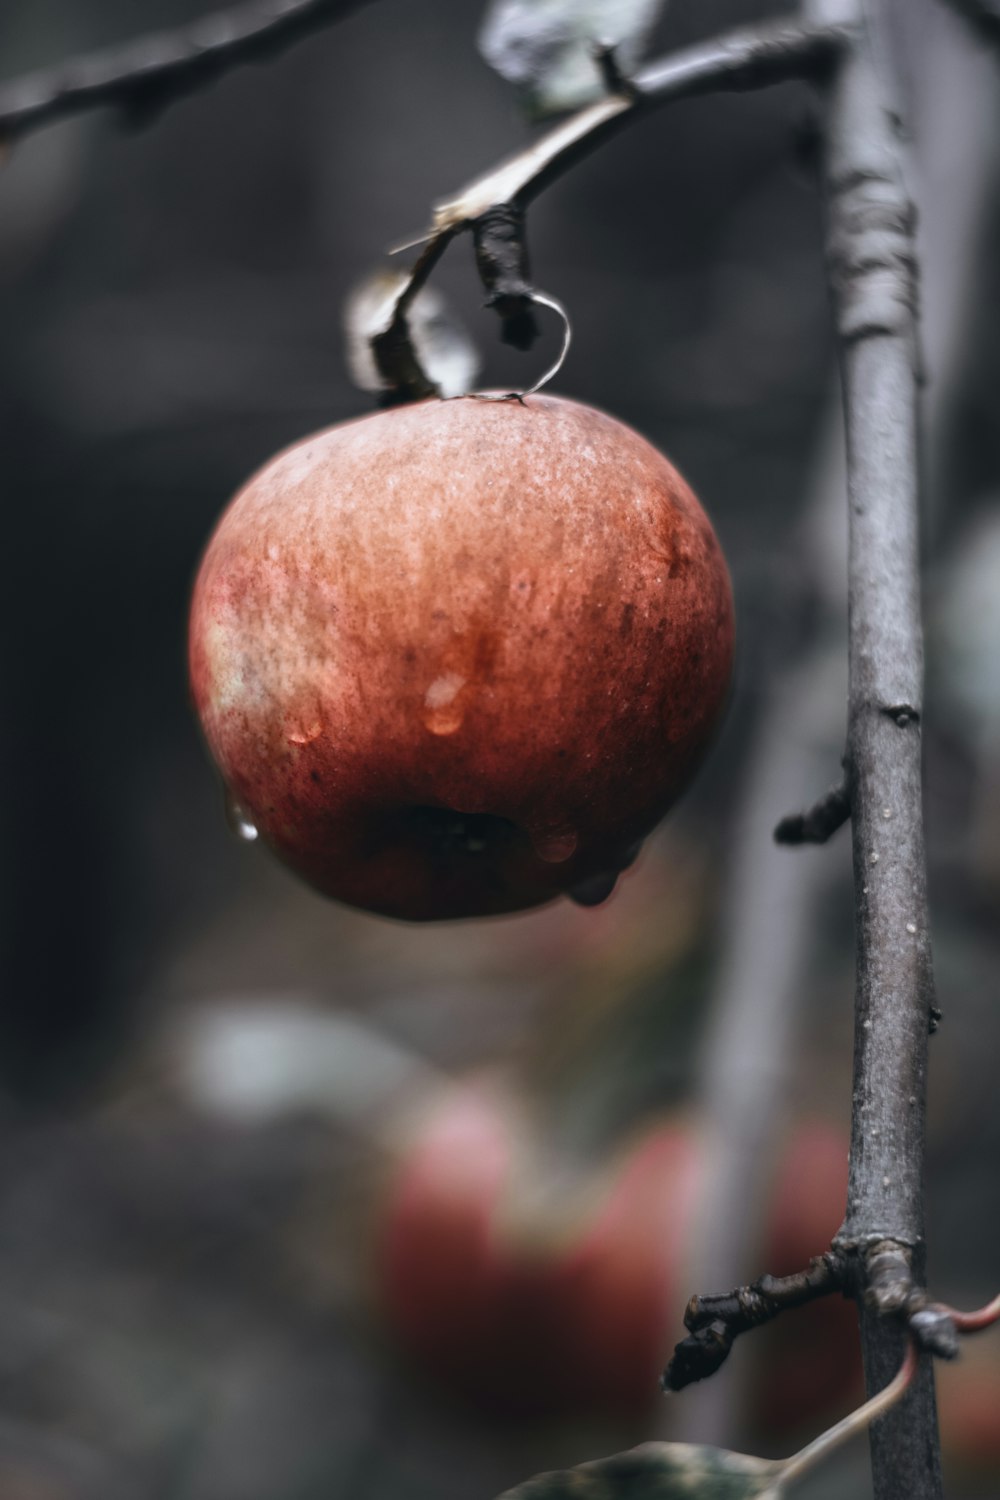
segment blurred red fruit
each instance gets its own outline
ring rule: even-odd
[[[760,1341],[761,1361],[767,1372],[753,1387],[753,1414],[756,1422],[770,1433],[796,1432],[833,1412],[847,1409],[863,1400],[864,1389],[856,1305],[836,1294],[780,1317],[774,1324],[753,1336]],[[773,1192],[762,1265],[774,1275],[787,1275],[803,1269],[813,1257],[828,1249],[843,1220],[847,1200],[848,1142],[840,1131],[821,1121],[801,1122],[785,1152]]]
[[[515,1108],[500,1092],[472,1084],[447,1098],[420,1124],[392,1181],[378,1227],[374,1274],[384,1321],[409,1359],[451,1395],[486,1418],[646,1417],[659,1399],[659,1377],[675,1342],[683,1335],[683,1308],[692,1288],[680,1284],[699,1173],[699,1142],[690,1122],[678,1116],[649,1131],[603,1176],[570,1181],[547,1178]],[[800,1270],[828,1245],[842,1218],[846,1183],[846,1146],[842,1137],[821,1125],[802,1128],[781,1170],[771,1225],[769,1270]],[[832,1401],[845,1400],[859,1365],[853,1307],[832,1298],[809,1328],[786,1336],[762,1383],[775,1388],[765,1403],[769,1418],[785,1429],[809,1413],[819,1420]]]
[[[405,1351],[453,1393],[488,1417],[620,1416],[648,1410],[656,1399],[664,1351],[663,1330],[675,1315],[680,1291],[673,1278],[695,1166],[691,1134],[679,1124],[659,1131],[642,1141],[614,1179],[589,1184],[586,1192],[545,1181],[520,1149],[511,1114],[499,1097],[471,1090],[456,1094],[428,1123],[397,1174],[380,1228],[377,1273],[384,1315]]]

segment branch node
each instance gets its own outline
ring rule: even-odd
[[[636,84],[621,68],[615,44],[607,42],[596,42],[592,49],[592,55],[601,75],[604,86],[609,95],[625,97],[635,104],[641,97],[641,92]]]
[[[881,1315],[890,1315],[905,1312],[915,1291],[910,1251],[894,1241],[881,1241],[872,1246],[865,1256],[866,1278],[865,1303]]]
[[[920,723],[920,711],[915,707],[906,703],[901,704],[883,706],[881,711],[884,715],[892,720],[898,727],[904,728]]]

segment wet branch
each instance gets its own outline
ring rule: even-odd
[[[211,83],[238,66],[275,55],[302,38],[357,11],[368,0],[254,0],[244,5],[216,13],[186,27],[152,34],[115,48],[66,60],[50,68],[0,85],[0,140],[7,144],[46,124],[99,107],[116,106],[132,122],[143,123],[178,98]]]

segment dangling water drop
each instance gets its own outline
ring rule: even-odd
[[[224,803],[226,821],[232,833],[240,840],[246,842],[252,842],[258,839],[258,829],[249,816],[231,792],[227,790]]]
[[[424,696],[424,723],[429,731],[438,736],[447,736],[454,733],[461,727],[465,714],[465,704],[461,695],[467,679],[456,672],[445,672],[434,680],[428,687]]]
[[[570,828],[562,827],[529,834],[535,854],[542,860],[548,863],[561,863],[571,858],[575,852],[579,843],[577,833]]]
[[[570,900],[579,906],[586,908],[596,906],[604,902],[614,891],[617,881],[617,872],[607,872],[581,882],[566,892]]]

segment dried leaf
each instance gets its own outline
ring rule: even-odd
[[[567,1470],[541,1474],[505,1494],[500,1500],[749,1500],[780,1496],[779,1465],[763,1459],[709,1447],[682,1444],[648,1443],[632,1450]]]
[[[409,340],[422,372],[443,397],[462,395],[473,389],[480,362],[471,338],[450,311],[443,296],[434,288],[423,288],[408,310]],[[408,273],[380,269],[357,285],[348,296],[344,311],[347,363],[352,380],[360,389],[381,394],[394,391],[395,384],[381,372],[372,349],[373,340],[387,331],[392,321],[397,300],[408,281]]]
[[[481,29],[478,46],[485,59],[498,73],[521,90],[530,112],[538,116],[581,107],[601,97],[607,91],[593,53],[597,46],[612,46],[619,68],[627,75],[637,64],[665,0],[493,0]]]

